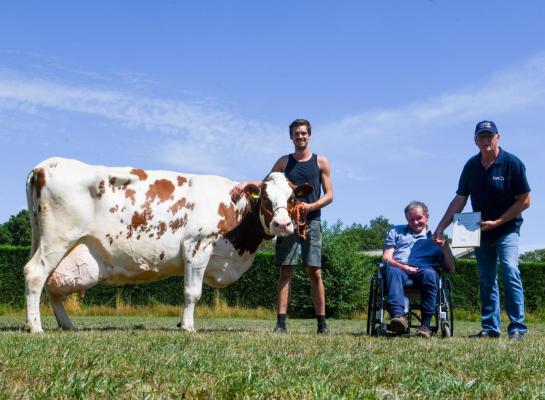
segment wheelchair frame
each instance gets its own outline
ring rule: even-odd
[[[389,266],[385,262],[378,264],[378,271],[371,279],[370,283],[366,334],[373,336],[399,336],[389,331],[389,324],[385,322],[386,302],[386,270]],[[436,308],[431,331],[435,335],[439,332],[443,338],[451,337],[454,331],[453,308],[451,290],[451,283],[449,279],[444,277],[443,271],[439,271],[439,287]],[[421,310],[420,301],[416,302],[410,302],[411,296],[406,293],[405,298],[405,311],[409,326],[406,333],[401,335],[410,336],[410,329],[420,326],[421,322],[421,316],[415,312]],[[415,318],[419,323],[417,326],[412,323]],[[409,287],[404,289],[414,290]]]

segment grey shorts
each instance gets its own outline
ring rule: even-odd
[[[295,234],[285,237],[278,236],[276,240],[276,255],[275,259],[276,265],[282,266],[291,265],[298,265],[299,255],[302,255],[302,264],[306,266],[321,267],[322,228],[320,219],[313,219],[308,223],[306,233],[307,238],[305,241]]]

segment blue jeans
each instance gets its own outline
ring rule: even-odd
[[[388,265],[386,269],[387,281],[387,304],[389,313],[393,318],[404,314],[404,286],[409,279],[415,282],[415,286],[420,288],[421,292],[421,298],[422,316],[425,321],[424,325],[428,325],[431,318],[435,313],[435,309],[437,300],[438,288],[438,273],[432,268],[426,268],[418,269],[416,272],[409,275],[404,271],[396,267],[392,267]]]
[[[525,316],[523,287],[518,266],[518,245],[519,237],[518,233],[514,232],[505,235],[496,240],[481,242],[481,247],[475,249],[480,278],[481,319],[482,329],[494,335],[500,335],[500,302],[498,284],[498,258],[501,267],[505,292],[505,308],[510,320],[507,333],[517,332],[523,335],[528,329],[524,322]]]

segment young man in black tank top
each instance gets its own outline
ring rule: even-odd
[[[278,318],[274,333],[286,333],[286,317],[292,277],[299,253],[301,253],[303,262],[310,280],[312,298],[316,314],[318,326],[318,333],[329,333],[325,318],[325,292],[321,275],[321,231],[320,210],[333,201],[333,188],[330,173],[330,164],[326,158],[312,153],[309,144],[311,137],[311,126],[308,120],[298,119],[289,124],[290,138],[294,145],[294,153],[283,156],[274,164],[271,172],[283,172],[291,182],[297,185],[304,183],[311,183],[314,189],[311,194],[303,198],[298,199],[304,206],[307,217],[307,239],[303,240],[295,234],[289,237],[278,237],[276,245],[276,263],[280,268],[280,273],[278,285]],[[236,185],[231,192],[233,199],[237,199],[248,184],[261,185],[262,181],[242,182]]]

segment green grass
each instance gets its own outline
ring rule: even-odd
[[[289,335],[271,334],[273,319],[201,318],[196,321],[198,332],[194,334],[181,333],[175,329],[176,317],[95,316],[75,317],[74,321],[81,330],[77,332],[62,332],[55,329],[54,319],[45,317],[45,335],[22,334],[23,319],[19,316],[1,316],[0,321],[0,398],[204,398],[208,399],[259,398],[303,399],[308,398],[518,398],[545,398],[545,323],[533,323],[530,332],[522,342],[509,343],[504,334],[499,340],[473,340],[463,337],[478,330],[480,324],[473,322],[458,322],[454,338],[425,340],[414,338],[379,339],[363,336],[363,320],[330,320],[333,335],[326,337],[316,336],[314,320],[288,320]]]

